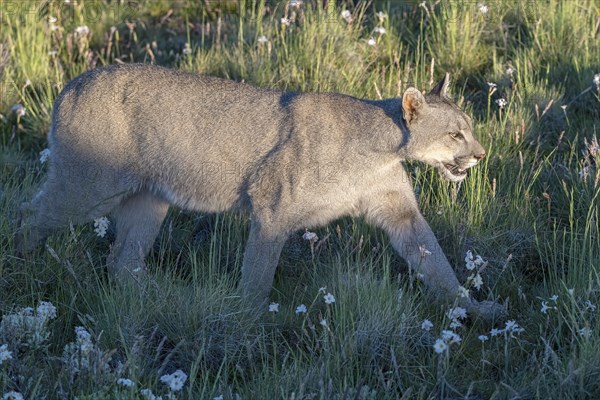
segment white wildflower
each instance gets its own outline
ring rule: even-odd
[[[583,327],[585,328],[581,328],[578,332],[581,336],[588,338],[590,337],[592,332],[590,328],[588,327]]]
[[[288,18],[282,17],[281,20],[281,24],[286,26],[290,26],[291,22],[292,21]]]
[[[121,378],[117,379],[117,384],[127,387],[132,387],[136,384],[133,381],[127,378]]]
[[[508,104],[507,100],[500,98],[495,101],[498,106],[502,109],[506,107]]]
[[[2,363],[13,358],[12,356],[12,352],[8,350],[8,345],[6,344],[0,346],[0,365],[2,365]]]
[[[302,304],[298,306],[295,311],[296,314],[306,313],[307,311],[307,307],[303,304]]]
[[[481,275],[478,273],[477,273],[474,278],[472,282],[473,287],[475,287],[478,291],[481,290],[482,284],[483,286],[483,281]]]
[[[316,242],[318,240],[318,236],[316,233],[308,231],[307,231],[302,235],[303,239],[312,243]]]
[[[386,29],[383,27],[376,27],[374,30],[374,32],[379,34],[380,35],[384,35],[386,33]]]
[[[48,22],[52,24],[56,23],[57,22],[57,18],[53,16],[48,16]]]
[[[43,164],[47,161],[50,155],[50,150],[47,148],[43,150],[39,153],[39,160],[42,165]]]
[[[437,214],[439,216],[443,215],[443,213],[440,209],[439,211],[438,209]]]
[[[324,327],[328,327],[327,321],[325,319],[321,319],[323,320],[320,320],[320,325]]]
[[[23,117],[26,113],[26,109],[20,104],[16,104],[11,107],[11,111],[17,115],[19,117]]]
[[[555,307],[549,307],[547,301],[542,301],[542,305],[540,311],[541,313],[546,314],[548,313],[548,310],[553,308]]]
[[[189,43],[186,42],[183,50],[182,51],[183,54],[188,55],[192,53],[192,49]]]
[[[160,381],[169,386],[170,391],[180,391],[184,386],[187,379],[187,375],[181,370],[176,370],[175,372],[169,375],[164,375],[160,377]]]
[[[462,286],[460,286],[458,292],[459,290],[459,296],[464,298],[468,298],[470,295],[470,294],[469,290]]]
[[[269,312],[279,312],[279,303],[271,303],[269,306]]]
[[[326,287],[320,287],[318,291],[318,293],[324,293],[322,294],[326,293]]]
[[[376,13],[377,18],[378,16],[379,21],[383,22],[387,17],[387,14],[382,11],[380,11]]]
[[[512,77],[515,71],[513,67],[509,66],[508,68],[507,66],[506,72],[505,70],[507,76]]]
[[[56,312],[56,308],[52,303],[43,301],[41,302],[40,302],[36,310],[37,316],[46,319],[52,319],[56,318],[57,313]]]
[[[467,315],[466,309],[461,307],[456,307],[448,310],[447,316],[451,319],[454,320],[459,320],[466,319]]]
[[[479,3],[478,5],[478,9],[481,14],[486,14],[489,10],[488,6],[482,3]]]
[[[552,295],[549,299],[552,301],[556,302],[558,298],[558,295],[554,294],[555,295]]]
[[[510,333],[510,336],[513,337],[515,333],[520,333],[524,332],[524,328],[520,327],[514,320],[510,320],[505,323],[505,326],[504,331]]]
[[[600,91],[600,73],[594,75],[593,82]]]
[[[352,23],[353,19],[351,12],[348,10],[343,10],[341,13],[342,18],[344,18],[345,19],[347,23]]]
[[[426,331],[430,331],[433,327],[434,326],[432,322],[430,320],[426,319],[422,321],[421,328],[421,329]]]
[[[567,291],[570,296],[573,296],[574,294],[574,288],[570,288],[572,289],[568,289]]]
[[[368,45],[371,46],[375,46],[376,44],[376,42],[374,38],[372,37],[370,37],[367,42]]]
[[[20,393],[15,391],[12,391],[5,393],[2,398],[2,400],[24,400],[24,396]]]
[[[94,230],[97,235],[102,238],[105,236],[109,225],[109,221],[107,217],[101,217],[94,220]]]
[[[460,343],[462,339],[461,338],[458,334],[452,331],[448,330],[443,330],[442,333],[442,338],[445,342],[449,344],[456,343]]]
[[[491,91],[491,89],[495,89],[497,88],[497,84],[492,82],[487,82],[487,84],[490,89]]]
[[[269,41],[266,36],[262,35],[257,38],[258,43],[259,43],[263,44],[268,42]]]
[[[480,266],[484,264],[485,262],[482,258],[481,256],[477,255],[475,258],[474,263],[478,266]]]
[[[451,329],[455,329],[459,328],[463,326],[463,324],[457,320],[452,320],[452,321],[449,325],[449,326]]]
[[[596,309],[598,307],[589,300],[588,300],[584,303],[586,308],[586,309],[592,311],[593,313]]]
[[[81,36],[85,36],[89,34],[90,30],[87,25],[83,25],[76,28],[75,31],[76,34]]]
[[[491,328],[490,335],[493,337],[497,336],[503,333],[504,331],[504,329],[500,329],[494,328],[492,330]]]
[[[474,261],[472,260],[468,260],[470,261],[467,261],[465,266],[467,270],[471,271],[475,269],[476,267],[476,265]]]
[[[432,252],[427,249],[424,245],[420,245],[419,248],[421,256],[421,257],[425,257],[432,254]]]
[[[482,342],[488,341],[489,339],[490,338],[486,335],[482,335],[478,336],[478,339]]]
[[[335,297],[331,293],[327,293],[324,297],[324,300],[326,304],[331,304],[335,302]]]
[[[438,338],[433,346],[436,353],[440,354],[444,352],[447,348],[447,345],[444,340]]]

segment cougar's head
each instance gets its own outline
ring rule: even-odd
[[[402,98],[403,118],[410,134],[406,149],[406,158],[421,161],[438,168],[444,177],[452,181],[462,181],[466,176],[467,170],[477,164],[485,155],[485,150],[472,134],[472,119],[446,96],[449,84],[449,74],[444,77],[428,95],[424,96],[415,88],[408,88]]]

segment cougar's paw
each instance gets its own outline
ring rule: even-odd
[[[484,301],[478,302],[473,300],[469,306],[468,311],[472,314],[487,321],[496,321],[506,319],[507,313],[505,306],[494,301]]]

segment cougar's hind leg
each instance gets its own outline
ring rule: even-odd
[[[123,199],[113,212],[116,225],[116,238],[107,261],[109,272],[112,277],[120,281],[134,279],[144,273],[145,269],[144,260],[152,247],[155,239],[159,232],[162,223],[168,211],[169,203],[157,197],[152,193],[143,191],[135,193]]]

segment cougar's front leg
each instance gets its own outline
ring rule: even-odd
[[[282,229],[279,229],[271,224],[267,224],[257,216],[253,216],[252,219],[249,236],[244,255],[241,280],[239,285],[242,297],[250,301],[260,304],[264,303],[267,299],[273,283],[274,276],[281,252],[286,239],[286,236]]]
[[[431,293],[441,301],[451,301],[458,300],[459,304],[474,313],[487,319],[492,319],[505,313],[503,307],[493,302],[483,302],[479,303],[469,298],[459,296],[460,283],[437,241],[431,229],[419,211],[416,200],[412,194],[408,195],[398,192],[389,192],[379,196],[372,196],[376,200],[368,202],[366,214],[368,220],[382,228],[388,233],[392,246],[409,264],[410,268],[415,271]]]

